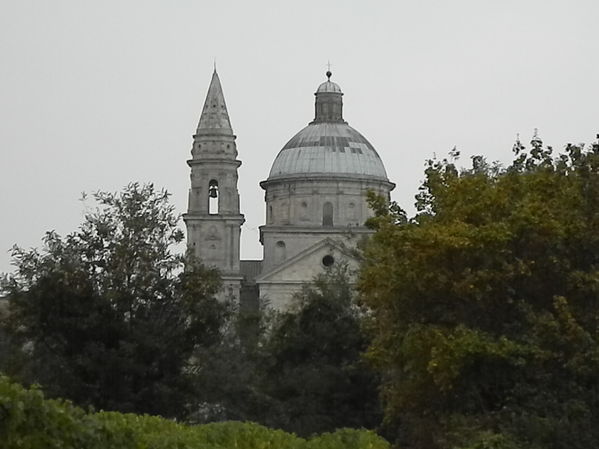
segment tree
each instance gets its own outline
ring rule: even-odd
[[[327,270],[305,286],[295,298],[294,307],[284,312],[262,310],[258,316],[241,312],[231,319],[221,342],[198,353],[197,380],[206,394],[202,396],[203,403],[194,419],[198,422],[233,420],[252,421],[306,436],[345,427],[364,427],[372,429],[380,423],[381,415],[377,392],[378,378],[361,357],[368,343],[364,329],[365,313],[355,302],[355,291],[350,281],[347,267],[341,265]],[[255,329],[256,338],[247,338],[249,328]]]
[[[263,366],[270,356],[264,349],[264,342],[268,337],[267,328],[271,314],[266,311],[250,311],[230,303],[230,311],[219,342],[213,345],[200,347],[194,352],[193,378],[198,392],[198,405],[194,413],[187,418],[194,423],[205,423],[219,421],[251,421],[263,423],[268,422],[270,416],[276,416],[275,401],[264,391]]]
[[[25,382],[39,382],[49,394],[71,399],[77,403],[104,409],[178,416],[183,413],[193,394],[188,365],[193,352],[198,346],[214,344],[220,337],[220,330],[227,311],[214,297],[220,286],[219,274],[191,260],[187,260],[173,252],[173,247],[182,241],[183,236],[166,191],[156,191],[153,186],[133,183],[118,194],[100,192],[93,195],[99,207],[88,213],[79,229],[63,238],[51,231],[46,234],[42,251],[13,248],[16,271],[4,284],[10,303],[9,335],[20,338],[28,356],[29,366],[22,374]]]
[[[272,400],[273,412],[267,417],[266,424],[304,435],[328,431],[343,427],[363,427],[372,429],[380,423],[380,410],[376,392],[377,378],[360,356],[369,344],[363,328],[364,311],[357,306],[348,268],[343,265],[329,269],[304,288],[295,298],[295,309],[281,313],[275,320],[264,345],[267,358],[262,365],[264,372],[263,389]]]
[[[373,312],[373,339],[368,356],[381,373],[386,425],[397,428],[397,440],[406,447],[435,448],[583,448],[599,446],[599,431],[595,423],[599,412],[599,201],[599,144],[587,148],[568,145],[564,154],[554,155],[536,141],[529,153],[518,145],[513,163],[505,168],[475,156],[472,169],[458,171],[453,160],[429,161],[424,182],[417,199],[418,214],[410,220],[396,207],[389,211],[373,200],[378,215],[369,222],[376,231],[367,249],[359,284],[362,298]]]

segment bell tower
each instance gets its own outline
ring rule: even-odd
[[[187,229],[187,248],[207,266],[215,267],[220,270],[224,288],[223,297],[233,297],[238,300],[242,278],[240,274],[240,235],[244,217],[240,212],[238,187],[238,167],[242,164],[237,158],[236,137],[233,133],[219,78],[215,68],[195,135],[193,136],[192,157],[187,163],[191,169],[191,187],[189,194],[187,214],[182,215]]]

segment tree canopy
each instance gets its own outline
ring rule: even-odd
[[[588,147],[568,145],[563,154],[553,155],[552,149],[535,142],[529,152],[517,144],[514,161],[507,167],[488,163],[481,157],[473,157],[472,169],[457,169],[455,152],[450,159],[429,161],[425,173],[426,178],[417,197],[417,214],[411,220],[395,205],[388,209],[374,197],[371,202],[377,214],[369,223],[376,231],[367,248],[359,285],[363,301],[373,310],[373,340],[367,355],[381,373],[386,425],[396,429],[397,440],[406,447],[435,448],[583,448],[599,446],[599,321],[599,145]]]
[[[347,266],[326,271],[297,295],[295,308],[284,313],[256,316],[243,313],[230,303],[217,301],[214,296],[220,287],[219,273],[173,252],[183,238],[173,207],[168,202],[168,194],[149,185],[131,184],[119,194],[100,192],[93,196],[98,206],[87,213],[81,226],[65,238],[48,231],[42,250],[13,248],[16,272],[4,282],[11,309],[2,329],[0,369],[25,383],[39,383],[48,395],[72,400],[79,405],[99,409],[164,415],[198,423],[233,419],[255,421],[305,436],[348,426],[375,428],[381,418],[376,388],[377,378],[360,357],[368,342],[362,326],[363,312],[356,304]]]
[[[363,351],[367,348],[368,339],[364,329],[364,312],[356,303],[355,290],[352,284],[352,275],[346,265],[338,264],[328,269],[303,288],[295,297],[295,308],[280,314],[276,319],[265,343],[264,350],[267,356],[263,368],[265,372],[265,391],[273,400],[279,412],[272,415],[267,423],[304,436],[343,427],[355,427],[374,428],[379,424],[381,417],[377,391],[378,379],[362,357]]]
[[[81,405],[90,405],[103,409],[140,412],[179,416],[188,404],[192,385],[187,372],[190,358],[197,346],[214,344],[220,337],[220,331],[227,309],[213,297],[221,285],[218,273],[189,260],[184,270],[184,258],[174,253],[173,248],[183,240],[183,234],[177,226],[178,219],[165,191],[156,191],[152,185],[131,184],[119,194],[99,192],[94,195],[98,207],[89,211],[79,229],[63,238],[54,232],[47,232],[42,251],[14,248],[13,255],[17,270],[3,285],[11,304],[7,333],[21,341],[29,362],[18,374],[23,381],[40,383],[49,394],[71,399]]]
[[[355,292],[347,266],[340,264],[325,271],[308,284],[295,296],[293,307],[283,312],[273,313],[263,312],[256,327],[256,338],[250,340],[240,337],[238,324],[247,325],[243,314],[239,315],[237,323],[230,327],[220,344],[205,351],[198,357],[206,361],[198,367],[198,380],[207,392],[205,412],[209,419],[222,420],[226,419],[249,420],[305,436],[346,427],[374,429],[382,417],[377,392],[378,378],[361,357],[368,344],[368,339],[363,327],[364,311],[355,303]]]

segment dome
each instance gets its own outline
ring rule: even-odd
[[[388,181],[384,166],[374,147],[357,131],[348,125],[343,119],[342,111],[343,105],[341,87],[330,80],[332,73],[328,70],[326,74],[328,80],[320,84],[315,94],[315,117],[313,121],[289,140],[277,156],[270,171],[268,181],[290,177],[298,178],[323,177],[332,176],[339,177]]]
[[[284,146],[277,156],[272,166],[268,180],[288,177],[335,176],[376,179],[388,181],[387,175],[383,163],[373,146],[357,131],[345,123],[313,122],[298,133]]]
[[[339,85],[329,80],[320,84],[318,88],[316,93],[342,93],[341,89]]]

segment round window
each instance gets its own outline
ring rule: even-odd
[[[329,267],[333,265],[335,262],[335,260],[333,256],[331,255],[325,255],[322,259],[322,263],[325,267]]]

